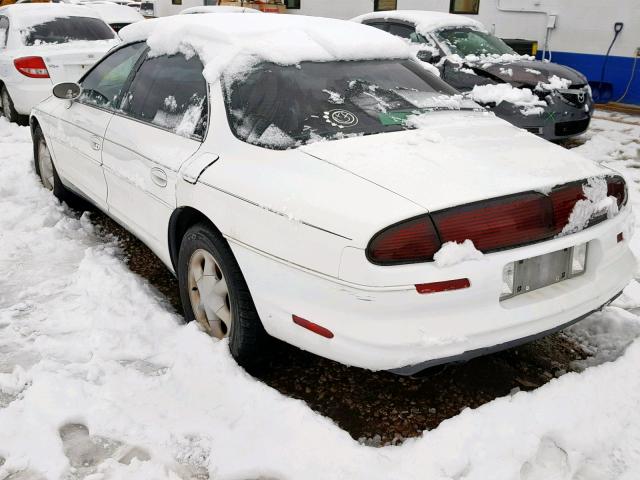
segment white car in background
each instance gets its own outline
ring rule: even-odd
[[[310,17],[270,15],[201,14],[169,17],[132,24],[120,32],[125,43],[111,52],[78,82],[56,85],[53,96],[36,107],[31,117],[36,169],[44,185],[62,200],[77,194],[90,200],[146,243],[177,276],[186,319],[198,321],[204,331],[227,340],[233,356],[244,366],[259,365],[267,333],[301,348],[350,365],[407,374],[453,358],[467,358],[521,343],[567,326],[604,305],[621,292],[637,269],[629,245],[633,218],[623,177],[574,153],[521,130],[460,98],[455,90],[411,60],[411,48],[402,40],[357,23]]]
[[[76,81],[98,60],[109,50],[119,42],[117,35],[100,17],[96,12],[86,7],[59,3],[51,4],[40,4],[12,5],[0,8],[0,100],[2,104],[2,113],[11,121],[18,121],[19,116],[29,114],[33,106],[51,95],[51,87],[57,83],[68,81]]]
[[[126,26],[139,21],[144,20],[144,18],[136,9],[126,5],[109,2],[90,2],[83,5],[98,13],[101,17],[116,33]]]
[[[199,6],[187,8],[181,11],[180,14],[192,14],[215,13],[263,13],[256,9],[246,7],[226,6]]]

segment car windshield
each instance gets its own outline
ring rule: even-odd
[[[284,149],[323,139],[334,139],[408,129],[407,118],[412,115],[441,110],[478,109],[477,104],[461,98],[457,91],[412,61],[345,61],[324,63],[304,62],[295,66],[280,66],[268,63],[261,64],[240,79],[225,77],[226,108],[231,127],[237,137],[247,142],[269,148]]]
[[[469,28],[448,28],[437,31],[436,34],[441,41],[445,42],[453,54],[457,54],[463,57],[470,55],[493,55],[516,54],[516,52],[500,39],[491,34],[479,31]]]
[[[59,17],[30,27],[22,31],[23,41],[25,45],[30,46],[44,44],[55,44],[66,43],[72,41],[85,41],[108,40],[115,38],[115,34],[105,22],[98,18],[73,16],[75,17]]]

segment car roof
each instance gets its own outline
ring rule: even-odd
[[[484,31],[487,31],[483,24],[476,20],[457,14],[452,14],[441,12],[417,10],[394,10],[390,11],[385,11],[369,13],[354,18],[351,20],[360,23],[370,20],[380,19],[383,20],[397,20],[401,22],[410,23],[416,26],[418,33],[425,34],[442,28],[453,27],[469,27]]]
[[[0,8],[0,14],[6,15],[21,28],[39,24],[54,18],[75,16],[101,18],[96,12],[84,6],[61,3],[24,3],[22,4],[13,4]]]
[[[108,23],[131,23],[144,20],[144,17],[136,10],[128,6],[114,3],[87,3],[85,6],[95,11]]]
[[[246,7],[226,6],[199,6],[187,8],[181,11],[180,14],[190,14],[213,13],[263,13],[256,9]]]
[[[177,15],[138,22],[123,28],[119,33],[124,42],[147,41],[152,53],[157,55],[196,51],[205,66],[205,76],[210,81],[215,81],[220,74],[244,62],[245,66],[263,61],[284,65],[294,65],[307,61],[321,62],[347,60],[404,59],[412,58],[410,46],[404,40],[377,29],[347,21],[309,16],[276,14],[244,15],[223,13],[193,15]]]

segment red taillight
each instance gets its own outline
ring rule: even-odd
[[[542,194],[532,192],[499,198],[453,208],[432,214],[433,219],[443,243],[453,241],[461,243],[468,239],[472,241],[477,249],[484,252],[497,250],[535,242],[548,237],[553,233],[553,211],[547,197]]]
[[[571,214],[577,201],[581,200],[585,198],[582,181],[577,183],[574,183],[555,189],[550,193],[549,197],[552,203],[554,214],[555,234],[560,233],[568,223]]]
[[[428,294],[447,291],[469,288],[470,286],[470,281],[466,278],[461,278],[463,279],[458,279],[420,284],[415,285],[417,292],[421,294]]]
[[[443,243],[454,241],[460,243],[470,239],[479,251],[488,252],[517,247],[551,238],[561,233],[568,222],[576,202],[585,199],[584,189],[585,181],[580,181],[554,188],[548,196],[538,192],[529,192],[506,196],[442,210],[393,225],[375,235],[367,246],[367,256],[372,263],[386,265],[431,261]],[[615,197],[619,208],[628,202],[628,192],[624,179],[620,176],[607,177],[607,195]]]
[[[49,78],[49,73],[42,57],[34,56],[24,57],[15,59],[14,62],[15,68],[24,75],[31,78]]]
[[[292,314],[292,319],[294,323],[319,335],[329,339],[333,338],[334,334],[329,330],[319,325],[302,318]]]
[[[367,256],[372,263],[383,265],[398,264],[431,260],[441,246],[438,236],[431,220],[428,216],[421,216],[389,227],[375,235],[370,242],[367,249]]]
[[[615,197],[619,208],[624,205],[627,201],[627,188],[624,179],[620,176],[607,177],[607,195]]]

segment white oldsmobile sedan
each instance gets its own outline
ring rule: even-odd
[[[456,91],[412,61],[406,43],[379,30],[348,22],[299,16],[203,14],[149,20],[122,29],[124,44],[111,52],[78,82],[56,85],[53,96],[36,107],[31,117],[36,172],[58,198],[85,197],[144,241],[177,276],[186,319],[195,320],[213,337],[227,338],[231,352],[241,365],[256,366],[270,335],[317,354],[354,366],[410,374],[431,365],[505,348],[560,329],[602,307],[623,290],[635,271],[635,259],[629,248],[632,216],[624,180],[612,171],[521,130],[461,98]]]
[[[0,101],[3,115],[11,121],[18,121],[21,115],[29,115],[33,106],[51,95],[52,86],[59,82],[76,81],[106,52],[120,42],[116,34],[95,12],[85,7],[59,3],[51,4],[18,4],[0,8]]]

